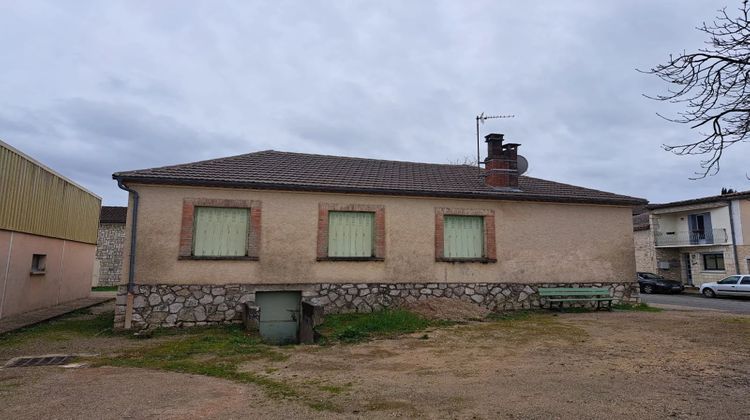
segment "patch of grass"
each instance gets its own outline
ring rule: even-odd
[[[351,383],[343,385],[320,385],[318,388],[322,391],[328,392],[328,393],[336,395],[343,393],[347,391],[351,388]]]
[[[286,382],[278,381],[261,374],[239,370],[240,365],[246,362],[261,360],[272,362],[284,361],[289,357],[276,347],[264,344],[258,336],[249,334],[239,325],[223,326],[197,327],[185,329],[159,329],[154,331],[153,337],[165,338],[155,345],[127,351],[114,357],[106,357],[97,359],[94,364],[122,367],[143,368],[201,375],[225,379],[241,383],[253,384],[262,388],[269,397],[297,399],[302,401],[315,410],[338,411],[337,407],[329,401],[309,398],[301,393],[298,388]],[[265,372],[273,372],[269,366]]]
[[[733,317],[731,318],[723,318],[722,321],[726,323],[737,324],[750,324],[750,317]]]
[[[560,340],[572,343],[578,343],[588,336],[585,330],[576,326],[561,322],[555,315],[539,311],[516,311],[504,313],[494,314],[488,317],[488,322],[469,325],[454,330],[455,334],[461,336],[466,342],[491,340],[492,346],[496,346],[497,341],[509,345],[522,344],[537,340]]]
[[[326,316],[325,322],[318,329],[325,341],[352,343],[364,341],[372,338],[387,337],[416,332],[434,326],[448,325],[451,323],[444,321],[432,321],[412,312],[402,309],[393,309],[367,313],[335,314]]]
[[[92,315],[89,309],[82,309],[60,317],[8,333],[0,335],[0,347],[8,347],[17,345],[32,339],[52,341],[62,341],[80,337],[107,336],[112,334],[114,315],[112,311],[104,312],[97,315]]]
[[[114,292],[118,290],[118,286],[96,286],[91,288],[91,291],[100,292]]]
[[[664,311],[660,308],[653,307],[648,305],[644,303],[635,304],[623,303],[615,304],[611,307],[616,310],[627,311],[633,311],[654,312],[660,312]]]
[[[519,310],[521,311],[495,312],[491,313],[487,315],[486,319],[492,321],[503,321],[526,320],[532,317],[532,311]]]

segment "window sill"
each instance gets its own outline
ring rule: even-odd
[[[440,257],[435,259],[438,262],[461,263],[481,263],[485,264],[492,263],[496,263],[498,259],[482,258],[452,258]]]
[[[316,261],[350,261],[355,262],[372,261],[377,262],[384,261],[384,258],[380,257],[318,257]]]
[[[30,275],[33,276],[42,276],[46,274],[46,271],[30,271]]]
[[[179,256],[177,260],[192,260],[225,261],[258,261],[260,257],[252,256]]]
[[[713,274],[725,274],[726,272],[726,270],[705,270],[705,269],[701,271],[702,273]]]

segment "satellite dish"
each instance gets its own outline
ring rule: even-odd
[[[528,170],[528,160],[524,157],[518,154],[517,159],[517,165],[518,175],[522,175],[523,174]]]

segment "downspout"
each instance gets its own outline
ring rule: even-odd
[[[131,217],[130,251],[129,256],[129,264],[127,290],[127,295],[125,315],[124,326],[125,329],[130,329],[132,323],[133,305],[135,285],[134,277],[136,244],[137,232],[137,220],[139,200],[139,195],[137,191],[129,188],[123,183],[121,179],[117,179],[118,187],[132,194],[133,198],[133,205]]]
[[[740,274],[740,266],[738,258],[737,245],[735,234],[735,230],[734,217],[732,207],[732,200],[728,200],[729,214],[731,235],[732,239],[732,245],[734,257],[735,269],[735,274]]]

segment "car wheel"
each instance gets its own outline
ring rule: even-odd
[[[716,297],[716,293],[711,289],[709,288],[705,288],[702,292],[703,295],[708,298],[712,298]]]
[[[654,287],[651,285],[644,285],[642,289],[643,292],[647,294],[651,294],[654,293]]]

